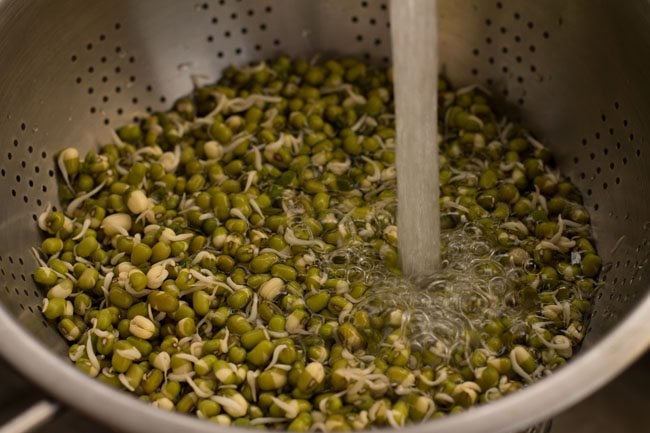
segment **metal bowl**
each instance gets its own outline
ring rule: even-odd
[[[17,368],[61,400],[113,426],[130,431],[184,432],[235,431],[186,416],[163,412],[86,377],[67,361],[65,342],[39,311],[42,295],[30,279],[34,264],[28,249],[40,240],[34,220],[48,202],[57,203],[53,154],[69,144],[87,150],[109,139],[109,128],[129,121],[137,113],[166,107],[176,98],[190,91],[192,74],[214,81],[225,66],[273,57],[281,52],[307,56],[317,53],[354,54],[372,63],[387,64],[391,60],[387,1],[211,0],[189,2],[169,0],[61,0],[0,0],[0,203],[0,344],[0,351]],[[504,432],[522,429],[571,405],[609,381],[643,352],[650,341],[650,299],[647,295],[649,276],[650,206],[644,197],[650,178],[648,145],[650,105],[648,53],[650,45],[650,4],[640,0],[613,3],[601,0],[527,2],[512,0],[482,1],[440,0],[439,8],[441,68],[456,85],[479,83],[490,89],[508,112],[516,113],[552,147],[559,168],[584,191],[606,267],[582,353],[553,375],[502,400],[431,423],[407,426],[404,432]]]

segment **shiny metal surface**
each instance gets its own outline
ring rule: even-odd
[[[34,265],[28,249],[39,241],[34,218],[48,203],[57,203],[53,155],[58,149],[72,144],[86,151],[109,138],[108,127],[119,125],[141,112],[164,108],[191,88],[192,74],[213,81],[225,65],[269,58],[281,52],[308,56],[318,52],[358,55],[375,63],[388,63],[390,54],[387,1],[210,0],[189,2],[169,0],[63,1],[0,0],[0,203],[0,347],[1,352],[15,366],[60,399],[112,425],[131,431],[190,432],[214,431],[215,426],[179,415],[163,413],[107,388],[76,371],[62,355],[67,345],[39,314],[41,295],[29,277]],[[553,148],[559,167],[581,187],[594,221],[600,251],[608,265],[582,354],[551,377],[501,401],[429,425],[408,427],[405,431],[454,432],[506,432],[523,428],[568,406],[603,385],[644,351],[650,342],[650,300],[647,296],[650,249],[650,205],[642,198],[650,180],[648,139],[650,106],[648,51],[650,47],[650,4],[641,0],[614,3],[603,0],[549,0],[544,2],[441,0],[439,14],[442,71],[457,85],[483,83],[510,110],[517,113]]]

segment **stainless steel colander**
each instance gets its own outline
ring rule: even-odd
[[[138,112],[165,108],[192,88],[192,75],[213,82],[225,66],[269,58],[283,52],[296,56],[318,53],[355,54],[373,63],[386,64],[391,60],[387,0],[257,0],[118,0],[107,2],[96,0],[0,0],[0,352],[16,367],[56,397],[116,427],[132,431],[181,432],[235,431],[188,417],[160,411],[84,376],[66,360],[66,343],[39,313],[42,294],[30,279],[35,264],[28,249],[39,242],[35,219],[48,203],[57,203],[54,155],[59,148],[72,145],[87,150],[109,139],[109,128],[128,122]],[[555,0],[536,2],[509,0],[440,0],[439,7],[441,70],[457,85],[480,83],[490,89],[507,110],[517,114],[551,146],[560,169],[582,189],[593,218],[599,248],[607,265],[582,354],[555,374],[503,400],[429,424],[409,426],[405,432],[513,432],[554,414],[606,383],[644,351],[650,341],[650,298],[646,295],[650,280],[650,204],[645,196],[650,180],[650,150],[646,141],[650,135],[650,70],[647,55],[650,51],[650,6],[647,1]]]

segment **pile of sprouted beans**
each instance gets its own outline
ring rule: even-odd
[[[196,86],[191,95],[178,99],[170,111],[151,114],[116,130],[112,142],[82,156],[75,147],[58,153],[61,209],[49,207],[37,220],[45,238],[34,252],[40,265],[32,276],[47,293],[42,312],[70,343],[69,358],[87,374],[165,410],[192,414],[219,424],[302,430],[349,430],[426,421],[497,399],[540,379],[567,362],[583,338],[601,261],[591,240],[590,219],[576,187],[553,169],[551,153],[527,131],[497,114],[484,91],[475,86],[454,90],[444,78],[439,81],[440,200],[442,236],[442,265],[438,271],[412,282],[399,276],[396,216],[395,125],[391,71],[346,58],[316,62],[280,57],[272,62],[225,70],[218,84]]]

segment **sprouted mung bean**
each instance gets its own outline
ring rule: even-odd
[[[547,375],[569,359],[582,339],[601,261],[590,238],[590,220],[575,186],[553,170],[551,153],[525,129],[496,114],[483,90],[472,86],[454,91],[444,79],[439,80],[440,203],[443,245],[441,269],[415,283],[400,279],[397,258],[394,119],[390,70],[372,68],[354,59],[329,60],[322,63],[280,57],[272,63],[226,69],[218,84],[195,87],[191,95],[178,100],[171,111],[153,114],[116,130],[112,142],[84,156],[72,147],[59,152],[60,194],[64,211],[48,208],[37,221],[46,237],[35,254],[39,264],[33,279],[47,290],[42,312],[70,343],[69,357],[81,370],[105,383],[130,392],[162,409],[194,414],[222,425],[278,427],[296,430],[337,430],[399,425],[431,419],[497,399]]]

